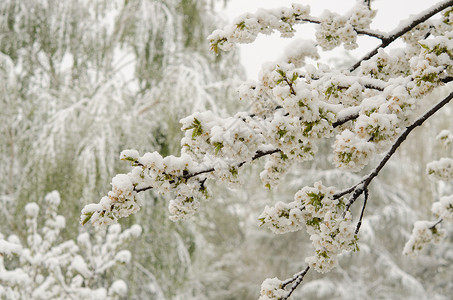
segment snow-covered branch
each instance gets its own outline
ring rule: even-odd
[[[119,174],[113,178],[111,191],[97,203],[86,205],[82,211],[81,222],[101,227],[116,223],[118,219],[137,213],[143,204],[139,193],[149,189],[172,198],[169,202],[170,219],[175,221],[189,217],[195,213],[203,200],[210,196],[208,187],[214,181],[234,187],[242,186],[242,168],[262,158],[266,160],[260,177],[265,187],[274,188],[293,165],[315,159],[320,140],[331,142],[333,137],[333,163],[336,168],[356,173],[371,163],[376,155],[385,154],[372,171],[357,183],[344,190],[318,182],[301,188],[288,203],[280,201],[272,206],[266,206],[259,217],[261,225],[278,234],[306,229],[315,251],[306,258],[307,268],[286,281],[275,278],[263,281],[260,300],[287,299],[302,281],[309,268],[325,274],[335,267],[341,253],[358,250],[358,236],[367,207],[369,186],[412,131],[444,107],[453,97],[453,92],[418,118],[416,114],[420,106],[433,91],[451,81],[453,74],[453,45],[452,41],[453,1],[442,1],[404,23],[389,34],[381,33],[368,28],[375,14],[366,1],[360,0],[345,16],[326,11],[318,18],[311,16],[308,7],[296,4],[289,8],[263,10],[242,16],[225,29],[215,31],[208,37],[213,51],[229,50],[237,43],[252,43],[259,33],[268,34],[278,30],[284,37],[294,37],[294,25],[308,22],[317,24],[316,41],[295,39],[278,61],[264,64],[257,81],[247,81],[239,87],[239,99],[249,104],[249,109],[225,118],[211,111],[196,112],[182,119],[181,155],[164,157],[157,152],[140,154],[137,150],[123,150],[119,159],[131,162],[131,170],[126,174]],[[318,49],[329,50],[342,44],[348,50],[357,47],[357,34],[365,34],[381,39],[381,44],[351,68],[334,68],[319,62],[316,66],[306,63],[305,58],[319,59]],[[413,238],[410,249],[419,249],[418,243],[436,239],[441,235],[436,222],[419,223],[415,231],[421,239]],[[448,178],[451,166],[444,160],[429,165],[430,175]],[[446,221],[450,216],[451,198],[443,198],[433,208],[433,212]],[[363,193],[364,201],[358,220],[353,218],[351,207]],[[387,51],[386,46],[401,37],[405,44],[404,48]]]
[[[392,31],[388,35],[388,36],[382,39],[382,43],[375,48],[366,55],[360,60],[353,65],[350,69],[351,72],[355,70],[359,67],[362,62],[368,60],[378,53],[378,50],[386,47],[394,41],[410,31],[420,24],[424,22],[430,18],[434,15],[446,9],[453,5],[453,0],[444,0],[434,5],[429,9],[418,14],[410,19],[405,21]]]
[[[376,167],[366,176],[359,182],[353,186],[343,191],[339,192],[334,195],[334,198],[339,198],[351,193],[353,193],[349,201],[346,206],[346,210],[349,210],[350,206],[355,202],[360,195],[366,191],[369,185],[374,178],[378,175],[381,170],[396,151],[412,131],[419,126],[420,126],[435,113],[447,104],[453,99],[453,92],[425,113],[422,115],[409,126],[406,129],[395,141],[390,149]]]

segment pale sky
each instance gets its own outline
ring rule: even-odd
[[[290,6],[293,2],[311,5],[311,14],[318,17],[325,8],[339,13],[343,13],[349,10],[354,4],[356,0],[300,0],[296,1],[284,0],[230,0],[229,4],[225,10],[225,17],[231,22],[235,17],[247,12],[254,12],[259,8],[275,8],[285,6]],[[383,31],[391,31],[398,25],[400,21],[406,19],[412,14],[416,14],[438,2],[437,0],[375,0],[372,5],[373,8],[378,10],[377,15],[370,28],[382,30]],[[246,69],[249,78],[255,79],[263,62],[276,60],[281,54],[285,45],[291,40],[279,38],[279,33],[272,36],[259,36],[254,43],[240,46],[242,62]],[[376,39],[364,37],[359,39],[359,48],[350,53],[358,59],[372,49],[377,43]],[[296,27],[297,32],[296,36],[308,39],[314,39],[314,34],[313,25],[307,24]],[[341,46],[323,56],[327,59],[340,56],[344,53],[343,47]]]

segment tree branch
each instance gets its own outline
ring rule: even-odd
[[[359,231],[361,226],[363,217],[367,202],[368,198],[368,189],[365,188],[364,193],[364,201],[361,212],[358,223],[357,224],[356,231],[355,229],[355,234],[358,234]]]
[[[279,149],[271,149],[273,150],[262,151],[260,150],[256,151],[255,155],[252,157],[252,161],[256,160],[264,156],[270,155],[282,151]],[[181,178],[182,179],[187,180],[193,177],[207,173],[209,173],[215,171],[215,169],[213,168],[209,168],[204,170],[193,173],[184,174]],[[137,193],[142,192],[154,188],[150,186],[138,189],[134,188],[134,191],[139,192]],[[242,166],[247,162],[245,160],[237,165],[238,168]],[[141,164],[136,161],[135,163],[142,166],[142,164]],[[203,185],[205,180],[203,180],[202,179]],[[174,182],[169,182],[172,183]]]
[[[430,227],[430,229],[433,229],[438,225],[443,222],[443,220],[441,217],[439,220]]]
[[[382,40],[384,40],[386,37],[383,33],[376,31],[368,29],[360,29],[353,27],[354,31],[358,34],[362,35],[366,35],[372,37]],[[317,24],[321,24],[321,22],[319,19],[312,17],[310,18],[296,18],[296,21],[306,22],[308,23]]]
[[[335,122],[332,123],[332,126],[335,128],[351,120],[358,118],[359,114],[360,113],[354,113],[339,119]]]
[[[337,199],[349,193],[354,192],[347,205],[345,211],[347,211],[350,207],[356,200],[367,188],[371,181],[378,175],[381,170],[403,142],[412,131],[419,126],[420,126],[430,117],[453,99],[453,92],[421,116],[410,125],[406,129],[397,139],[385,156],[375,168],[375,169],[361,180],[361,181],[350,188],[347,189],[334,195],[334,199]]]
[[[420,16],[420,15],[414,18],[406,25],[401,28],[396,28],[392,34],[385,38],[381,39],[382,41],[380,45],[379,45],[373,50],[355,64],[350,68],[350,72],[352,72],[360,66],[361,62],[365,61],[373,57],[377,53],[380,48],[384,48],[403,35],[421,23],[427,20],[434,15],[443,10],[453,5],[453,0],[447,0],[442,2],[435,5],[428,10],[427,10],[425,14]]]
[[[284,288],[290,284],[294,282],[294,283],[291,287],[288,294],[281,298],[279,299],[282,300],[287,300],[298,286],[303,280],[304,276],[306,275],[310,268],[308,265],[304,270],[296,274],[291,278],[287,280],[282,284],[282,288]]]

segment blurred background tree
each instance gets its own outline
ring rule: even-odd
[[[24,208],[27,203],[39,199],[52,190],[59,190],[62,199],[60,210],[66,216],[67,226],[61,239],[74,238],[80,229],[77,224],[81,207],[102,195],[108,189],[110,178],[126,166],[117,159],[123,148],[153,149],[165,154],[176,154],[179,150],[179,119],[193,111],[210,109],[222,114],[231,106],[235,81],[243,73],[235,53],[215,57],[210,53],[205,38],[219,23],[219,18],[213,10],[214,3],[206,1],[177,0],[157,1],[149,0],[101,1],[6,0],[0,3],[0,135],[5,138],[0,145],[0,195],[3,208],[0,213],[3,219],[2,232],[25,235]],[[173,224],[166,216],[166,203],[149,192],[145,212],[130,224],[138,222],[144,227],[142,242],[132,249],[134,262],[129,268],[129,292],[137,299],[149,298],[151,293],[173,297],[192,287],[184,285],[189,275],[191,260],[198,246],[198,234],[191,224]]]

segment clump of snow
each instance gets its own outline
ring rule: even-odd
[[[39,206],[35,203],[33,202],[26,204],[25,209],[26,215],[32,218],[36,218],[38,216],[39,210]]]
[[[49,193],[45,196],[45,202],[52,206],[57,207],[60,205],[60,201],[61,201],[60,195],[58,191],[53,191]]]
[[[113,296],[126,297],[127,295],[128,287],[127,289],[127,284],[122,280],[116,280],[116,281],[112,283],[111,287],[109,289],[109,296]]]
[[[88,267],[84,259],[80,255],[76,255],[73,259],[73,260],[70,266],[70,269],[74,269],[84,277],[86,278],[90,278],[92,275],[92,273]]]
[[[130,231],[132,236],[135,237],[139,237],[141,235],[142,231],[142,227],[140,226],[141,225],[135,224],[129,228]]]
[[[297,38],[292,41],[285,49],[282,60],[288,63],[294,64],[296,68],[302,67],[305,63],[305,58],[308,57],[315,59],[319,59],[319,55],[314,41],[310,40],[303,39]]]
[[[22,246],[19,244],[14,243],[6,241],[2,239],[0,239],[0,254],[2,255],[11,256],[14,254],[20,254],[22,250]]]
[[[127,150],[123,150],[120,154],[120,159],[122,160],[137,161],[140,156],[138,151],[133,149],[129,149]]]
[[[123,264],[129,263],[130,259],[131,259],[131,255],[130,251],[126,250],[122,250],[117,253],[115,257],[115,260],[121,263],[125,263]]]
[[[133,186],[131,181],[128,175],[126,174],[118,174],[112,179],[112,183],[113,189],[116,189],[120,191],[129,192],[133,190]]]

